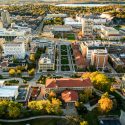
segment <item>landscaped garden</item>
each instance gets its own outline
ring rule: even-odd
[[[67,34],[67,39],[70,40],[75,40],[75,35],[73,34]]]
[[[68,57],[69,56],[61,56],[61,64],[69,64]]]
[[[62,65],[61,68],[62,71],[70,71],[70,69],[69,65]]]
[[[8,80],[10,81],[5,81],[4,84],[7,85],[16,85],[20,82],[17,80]]]

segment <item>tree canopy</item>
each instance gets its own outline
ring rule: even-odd
[[[82,77],[83,79],[88,78],[90,78],[92,83],[93,83],[94,87],[95,87],[100,90],[105,91],[109,91],[111,86],[111,80],[104,74],[100,72],[96,71],[97,72],[88,72],[83,74]]]
[[[108,97],[108,93],[106,93],[102,95],[100,100],[98,102],[99,106],[99,110],[102,112],[109,112],[113,107],[113,101]]]

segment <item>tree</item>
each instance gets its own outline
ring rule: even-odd
[[[50,98],[55,98],[56,97],[56,93],[54,91],[50,91],[49,94],[49,98],[52,99]]]
[[[35,69],[33,68],[30,70],[28,70],[28,74],[31,76],[33,76],[35,73]]]
[[[10,118],[16,118],[20,116],[21,112],[19,107],[16,106],[12,107],[14,106],[9,106],[8,109],[8,114]]]
[[[88,125],[88,122],[87,121],[84,121],[80,122],[80,125]]]
[[[32,110],[35,110],[50,114],[52,113],[55,114],[59,114],[61,111],[60,107],[61,103],[62,102],[58,99],[54,98],[52,98],[50,102],[50,100],[44,100],[36,101],[32,101],[28,103],[28,108]]]
[[[31,62],[35,62],[35,54],[30,54],[30,57],[29,58]]]
[[[90,78],[92,83],[93,83],[94,87],[95,87],[100,90],[103,91],[110,91],[111,83],[110,79],[104,74],[100,72],[96,71],[97,72],[91,72],[93,73],[90,72],[84,73],[82,76],[83,79]]]
[[[100,111],[104,112],[102,113],[106,112],[106,113],[110,111],[113,107],[113,101],[109,98],[107,93],[106,93],[102,95],[100,100],[98,102],[99,107]]]
[[[8,104],[8,101],[4,100],[2,101],[0,101],[0,116],[4,115],[6,113],[6,109]]]
[[[15,76],[16,72],[15,69],[10,69],[9,72],[10,77],[11,76]]]
[[[20,76],[21,74],[21,70],[17,70],[17,75]]]

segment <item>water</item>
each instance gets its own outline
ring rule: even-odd
[[[99,7],[103,6],[116,5],[114,4],[58,4],[55,6],[59,6],[62,7],[60,6],[71,7]],[[125,5],[125,4],[121,4],[121,5]]]

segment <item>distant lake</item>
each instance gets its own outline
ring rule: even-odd
[[[114,5],[118,5],[116,4],[58,4],[55,6],[59,6],[72,7],[94,7],[105,6]],[[121,5],[125,5],[125,4],[121,4]]]

